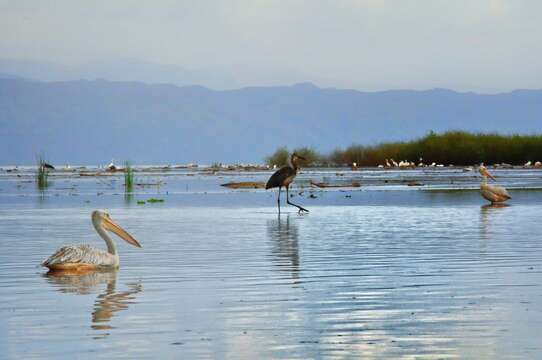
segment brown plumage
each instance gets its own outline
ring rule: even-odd
[[[280,195],[282,187],[286,188],[287,203],[298,208],[300,213],[303,211],[308,212],[308,210],[289,201],[289,186],[293,181],[297,174],[299,167],[299,160],[305,160],[304,158],[294,153],[291,155],[290,162],[292,164],[283,167],[278,170],[271,176],[266,184],[266,189],[278,187],[279,188],[278,197],[278,210],[280,215]]]

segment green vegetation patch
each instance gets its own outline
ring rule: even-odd
[[[320,154],[310,148],[301,148],[292,150],[307,158],[301,165],[306,166],[335,166],[350,165],[355,162],[359,166],[371,166],[384,165],[387,159],[393,159],[398,162],[402,160],[412,161],[418,164],[420,157],[425,164],[433,163],[456,166],[478,164],[482,162],[489,164],[507,163],[514,165],[522,165],[528,161],[542,161],[542,135],[504,135],[493,133],[471,133],[463,131],[450,131],[440,134],[431,132],[425,136],[411,141],[399,142],[387,142],[372,146],[354,144],[344,148],[338,148],[328,154]],[[287,164],[290,153],[286,147],[281,147],[266,159],[267,164],[281,166]]]

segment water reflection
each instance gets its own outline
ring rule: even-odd
[[[294,280],[299,278],[299,257],[298,234],[298,227],[290,218],[289,214],[286,216],[278,216],[276,220],[269,220],[267,223],[267,232],[271,245],[271,252],[275,261],[277,266],[282,270],[291,272],[291,276]]]
[[[116,312],[126,310],[135,298],[135,294],[144,291],[141,282],[131,283],[127,284],[128,290],[122,291],[116,291],[117,271],[94,271],[81,275],[71,275],[63,273],[48,273],[44,275],[47,280],[57,291],[69,294],[86,295],[96,293],[102,284],[106,284],[106,288],[97,296],[91,316],[91,328],[95,330],[108,330],[113,329],[110,323],[112,318]],[[107,336],[110,334],[105,332],[101,337]]]
[[[493,204],[486,204],[480,207],[480,232],[482,240],[486,240],[490,237],[492,218],[493,218],[504,211],[504,210],[510,206],[509,204],[501,203],[497,203]]]

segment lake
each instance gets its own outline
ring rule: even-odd
[[[171,171],[142,168],[135,175],[137,185],[132,194],[125,194],[122,175],[83,178],[73,171],[51,173],[48,189],[38,190],[30,167],[8,172],[5,166],[0,172],[0,358],[11,359],[135,358],[186,359],[231,358],[239,359],[452,358],[490,359],[503,358],[540,358],[542,344],[538,331],[542,331],[542,237],[539,227],[542,211],[542,170],[494,170],[499,184],[507,187],[512,197],[507,206],[492,207],[478,194],[479,175],[460,169],[406,170],[363,170],[325,169],[305,170],[294,183],[291,200],[311,210],[302,216],[283,202],[283,213],[277,215],[275,190],[230,190],[219,185],[231,181],[265,181],[271,172],[212,172],[195,169]],[[116,272],[95,272],[80,276],[51,276],[38,264],[63,245],[84,242],[104,249],[105,245],[91,226],[90,214],[93,209],[104,209],[142,244],[141,250],[117,239],[122,266]],[[323,189],[311,187],[310,180],[344,185],[358,180],[361,186]],[[164,202],[145,202],[152,197]]]

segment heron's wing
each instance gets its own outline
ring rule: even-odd
[[[58,250],[46,260],[41,265],[49,267],[49,266],[68,263],[79,263],[101,265],[108,265],[110,261],[111,255],[105,251],[94,248],[88,245],[69,245],[63,247]]]
[[[293,175],[295,175],[295,170],[289,166],[285,166],[275,172],[269,179],[266,185],[266,189],[277,187],[282,185],[283,181],[289,177]]]

